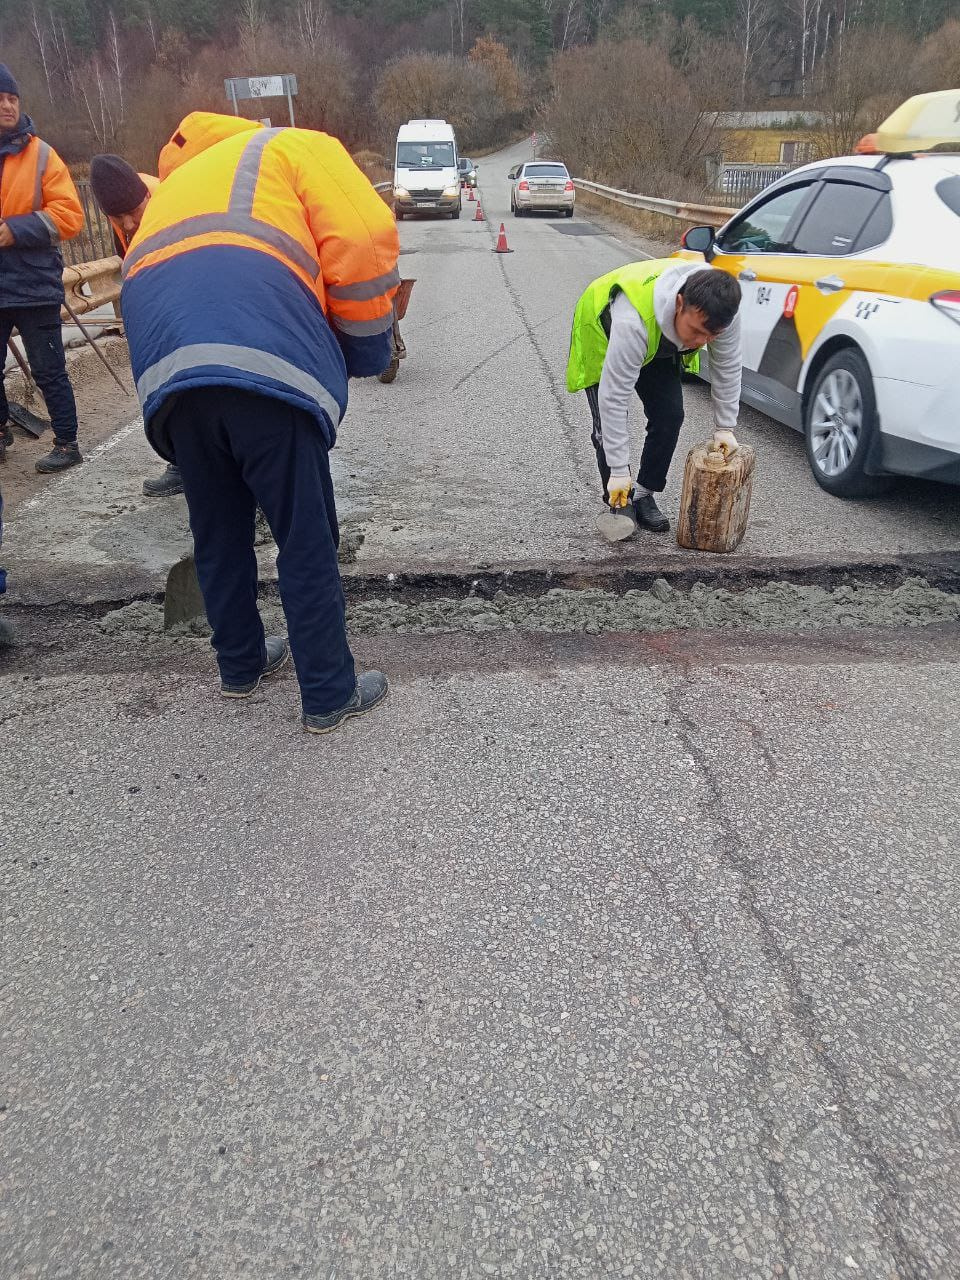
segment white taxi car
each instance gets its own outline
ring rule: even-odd
[[[809,463],[820,486],[839,497],[858,497],[880,490],[894,473],[960,484],[960,90],[912,97],[857,149],[862,154],[805,165],[768,187],[720,229],[694,227],[682,238],[687,257],[697,252],[738,278],[742,288],[743,401],[805,434]]]

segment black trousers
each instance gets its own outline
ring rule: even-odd
[[[45,401],[57,442],[76,442],[78,431],[76,403],[66,367],[59,304],[0,308],[0,355],[5,359],[12,329],[17,328],[22,339],[30,369]],[[9,415],[7,399],[3,386],[3,374],[0,370],[0,425],[6,424]]]
[[[678,357],[671,356],[653,360],[642,369],[636,384],[636,391],[641,401],[646,419],[646,430],[637,480],[639,485],[653,492],[660,492],[665,488],[668,471],[674,454],[684,418],[681,371],[682,367]],[[597,385],[585,388],[592,417],[592,442],[595,448],[605,501],[610,471],[603,449]]]
[[[255,514],[259,503],[278,545],[278,581],[305,714],[324,714],[344,706],[356,687],[354,665],[346,637],[344,596],[337,560],[339,533],[326,443],[312,415],[274,398],[218,385],[185,391],[175,399],[164,425],[182,475],[195,547],[196,566],[222,679],[233,684],[256,679],[266,662],[264,632],[257,606],[257,563],[254,548]]]

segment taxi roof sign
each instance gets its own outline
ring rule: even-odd
[[[875,133],[866,136],[856,147],[859,154],[900,154],[932,150],[942,146],[954,146],[960,149],[960,89],[916,95],[907,100],[886,119]]]

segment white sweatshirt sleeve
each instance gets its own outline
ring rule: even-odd
[[[610,306],[611,329],[608,348],[603,367],[598,392],[602,442],[608,465],[613,475],[630,474],[630,458],[629,414],[637,381],[647,353],[648,335],[644,322],[625,294],[619,293]]]
[[[735,430],[738,421],[742,371],[741,326],[739,312],[731,324],[708,345],[713,412],[716,428]]]

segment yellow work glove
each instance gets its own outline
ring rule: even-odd
[[[609,504],[612,510],[624,509],[628,504],[633,483],[629,474],[617,475],[611,474],[606,485]]]
[[[714,434],[712,444],[712,450],[723,453],[724,457],[728,458],[738,450],[739,446],[732,430],[728,429],[722,429],[716,428]]]

